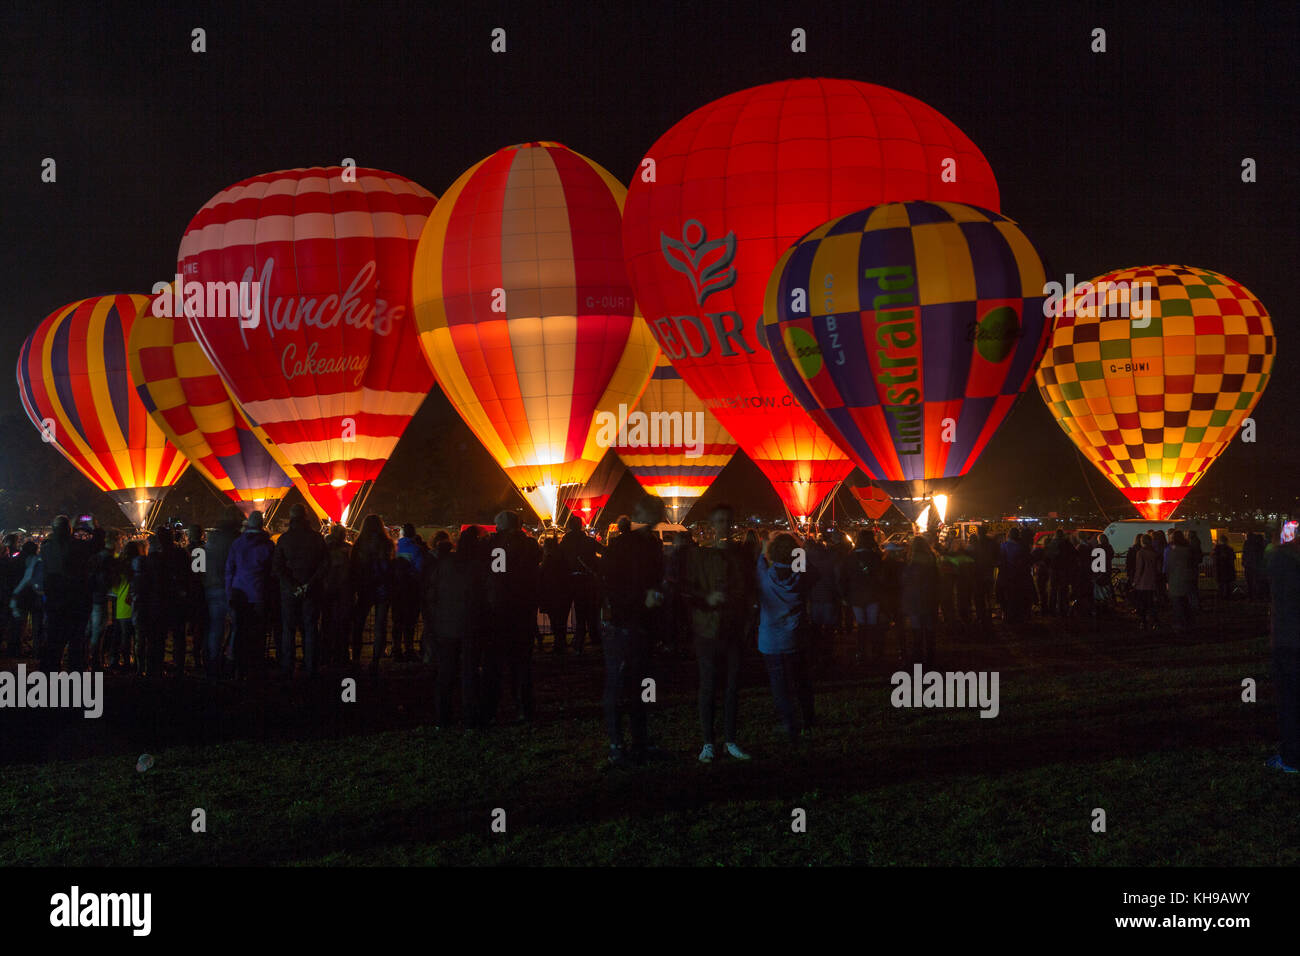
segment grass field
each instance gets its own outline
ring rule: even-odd
[[[635,770],[607,770],[599,704],[602,671],[598,655],[563,663],[537,655],[538,721],[471,732],[431,727],[431,676],[417,665],[389,665],[377,682],[362,676],[357,704],[339,702],[339,674],[284,690],[275,684],[205,686],[189,678],[149,687],[111,676],[104,717],[29,711],[0,711],[0,865],[676,864],[701,865],[1293,865],[1300,861],[1300,778],[1265,769],[1275,738],[1264,607],[1239,604],[1206,611],[1190,634],[1141,634],[1126,622],[1034,627],[983,641],[940,642],[939,669],[1000,671],[1000,716],[982,720],[975,710],[905,710],[889,706],[891,663],[858,669],[844,655],[818,683],[819,726],[807,745],[795,751],[781,738],[757,653],[746,664],[739,737],[756,759],[700,765],[693,661],[662,661],[651,730],[667,757]],[[1242,702],[1242,679],[1256,679],[1260,703]],[[807,833],[791,832],[792,809],[807,811]],[[489,830],[493,808],[505,809],[506,833]],[[154,769],[139,774],[134,763],[142,751],[156,756]],[[191,832],[192,809],[206,811],[206,833]],[[1106,833],[1092,832],[1093,808],[1106,812]]]

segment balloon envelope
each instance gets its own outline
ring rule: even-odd
[[[904,202],[884,204],[831,220],[789,247],[774,270],[766,293],[765,328],[773,358],[796,398],[866,474],[874,478],[913,521],[933,495],[950,491],[956,480],[967,473],[1034,374],[1050,327],[1043,313],[1045,273],[1040,257],[1016,224],[1000,214],[959,203]]]
[[[287,170],[253,177],[218,193],[193,218],[180,243],[178,270],[185,282],[186,310],[194,335],[249,419],[264,430],[331,518],[339,522],[362,484],[376,478],[434,381],[419,351],[410,305],[410,277],[415,245],[436,197],[418,184],[392,173],[355,166]],[[227,283],[244,283],[238,288],[259,311],[238,321],[218,291]],[[192,307],[191,289],[202,297],[203,308]]]
[[[154,511],[188,465],[187,459],[168,441],[135,392],[128,369],[127,341],[140,310],[149,300],[147,296],[122,294],[88,298],[65,306],[50,314],[27,339],[20,352],[17,369],[20,398],[28,417],[48,441],[100,489],[111,495],[136,527],[146,527]]]
[[[1258,400],[1269,379],[1276,351],[1273,323],[1261,302],[1244,286],[1212,270],[1175,265],[1155,265],[1114,271],[1077,286],[1059,301],[1048,349],[1036,378],[1040,393],[1067,436],[1148,520],[1166,520],[1234,436]],[[1149,302],[1133,292],[1134,288],[1150,290]]]
[[[612,451],[607,454],[578,492],[567,503],[570,512],[579,516],[586,526],[590,526],[596,521],[621,481],[627,469],[616,453]]]
[[[267,510],[287,493],[293,482],[276,460],[268,438],[253,431],[233,402],[226,387],[194,338],[185,319],[155,313],[173,311],[174,291],[168,290],[146,302],[137,317],[128,339],[128,362],[137,395],[163,433],[217,489],[229,497],[246,515],[253,510]]]
[[[805,517],[853,465],[790,395],[759,331],[766,283],[779,256],[795,239],[829,219],[876,203],[910,199],[942,199],[998,208],[998,190],[990,167],[978,149],[954,124],[923,102],[884,87],[847,80],[803,79],[773,83],[730,94],[691,113],[658,139],[645,156],[653,165],[653,178],[645,162],[630,188],[624,222],[624,246],[637,299],[660,344],[684,379],[770,480],[790,512]],[[957,162],[956,181],[944,181],[945,159]]]
[[[873,484],[867,483],[865,484],[854,484],[849,488],[852,494],[862,507],[868,518],[872,520],[878,520],[886,514],[893,505],[892,500],[883,490]]]
[[[657,349],[645,323],[638,319],[621,252],[620,231],[624,188],[597,163],[557,143],[537,142],[502,149],[469,168],[448,190],[426,225],[418,250],[413,279],[421,344],[440,384],[454,407],[545,522],[553,519],[568,489],[576,491],[606,454],[594,427],[597,414],[634,406],[652,372]]]
[[[658,441],[616,445],[619,455],[646,492],[662,498],[671,521],[679,524],[738,450],[738,446],[703,401],[696,396],[665,355],[661,353],[650,381],[635,410],[650,424],[663,422],[655,431]]]

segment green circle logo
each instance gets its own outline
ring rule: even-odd
[[[1020,334],[1020,324],[1014,309],[1005,306],[996,308],[987,313],[978,323],[976,337],[976,348],[981,357],[992,363],[1000,363],[1010,355]]]
[[[784,339],[787,352],[798,365],[804,379],[811,379],[821,371],[823,364],[821,349],[814,337],[799,327],[787,327],[784,332]]]

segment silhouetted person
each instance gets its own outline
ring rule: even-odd
[[[1242,555],[1243,574],[1245,578],[1248,600],[1254,600],[1263,596],[1263,587],[1264,579],[1261,573],[1263,568],[1264,556],[1266,552],[1266,543],[1263,535],[1256,532],[1250,532],[1243,544]]]
[[[720,669],[724,676],[724,742],[727,753],[737,759],[750,759],[737,743],[737,720],[739,679],[744,628],[747,622],[749,590],[744,582],[752,566],[743,547],[729,540],[733,512],[727,505],[716,505],[709,518],[714,538],[711,546],[691,548],[680,584],[682,599],[688,608],[699,672],[698,705],[703,744],[699,758],[701,762],[710,762],[715,758],[716,688]]]
[[[1032,605],[1033,583],[1029,553],[1023,542],[1021,531],[1018,527],[1012,527],[999,550],[999,573],[997,585],[1001,593],[1007,625],[1019,625],[1027,619]],[[1059,589],[1055,569],[1051,573],[1053,588]],[[1069,546],[1062,535],[1063,545]]]
[[[981,523],[975,536],[968,542],[967,550],[973,562],[972,573],[972,599],[974,607],[976,625],[981,633],[989,633],[992,629],[991,606],[994,595],[995,575],[999,558],[999,549],[988,533],[988,526]]]
[[[135,558],[130,587],[133,627],[135,634],[135,658],[137,675],[151,680],[162,676],[165,653],[165,641],[169,622],[170,576],[169,560],[163,538],[164,529],[150,534],[142,546],[139,555]]]
[[[91,547],[89,540],[73,534],[70,521],[65,514],[55,518],[50,536],[43,543],[40,550],[44,571],[46,638],[39,660],[43,671],[58,671],[66,648],[68,656],[68,669],[74,671],[83,669],[85,665],[85,632],[91,609],[90,559]]]
[[[813,584],[811,568],[803,571],[804,561],[796,562],[796,538],[783,532],[770,538],[764,553],[759,556],[756,570],[760,603],[758,647],[763,659],[776,707],[791,742],[796,742],[804,730],[815,723],[814,700],[808,660],[808,637],[810,625],[806,607],[807,596]]]
[[[396,546],[396,559],[394,566],[392,611],[394,636],[394,661],[413,661],[418,659],[415,652],[415,635],[420,612],[420,584],[426,553],[412,523],[405,523]]]
[[[1212,558],[1214,567],[1218,599],[1228,602],[1231,598],[1233,585],[1236,575],[1236,554],[1225,538],[1220,538],[1212,550]]]
[[[353,589],[350,579],[351,545],[347,542],[345,527],[335,523],[326,537],[327,553],[327,566],[323,584],[321,639],[324,663],[329,666],[342,666],[347,664]]]
[[[572,603],[572,576],[558,539],[552,537],[545,540],[539,574],[539,611],[546,615],[553,640],[553,650],[555,654],[562,655],[565,647],[569,610]]]
[[[431,561],[423,580],[428,640],[427,653],[436,653],[437,671],[434,700],[436,726],[441,727],[451,724],[455,687],[460,687],[462,724],[469,728],[481,725],[482,711],[477,695],[479,646],[484,620],[484,589],[488,566],[484,563],[478,527],[471,525],[462,532],[454,550],[446,539],[437,543],[436,560]]]
[[[115,670],[130,669],[133,665],[135,634],[131,602],[131,587],[134,571],[142,552],[140,541],[131,540],[126,543],[115,564],[114,575],[109,591],[112,601],[112,618],[108,633],[106,650],[111,667]]]
[[[1294,539],[1270,548],[1266,553],[1265,567],[1272,600],[1271,632],[1273,660],[1278,697],[1278,708],[1281,739],[1279,753],[1267,762],[1270,767],[1288,772],[1300,772],[1300,542]]]
[[[92,535],[91,542],[92,553],[89,567],[92,597],[91,609],[88,627],[88,665],[95,670],[102,669],[102,641],[111,619],[109,607],[109,587],[115,575],[117,531],[112,533],[112,538],[101,528],[96,528]]]
[[[39,658],[46,639],[44,600],[44,566],[37,543],[29,539],[24,542],[16,559],[19,565],[16,572],[18,580],[10,600],[10,609],[14,616],[15,635],[12,645],[21,648],[23,630],[30,629],[33,656]]]
[[[203,592],[207,609],[204,659],[208,679],[215,680],[222,676],[224,663],[233,661],[234,643],[226,639],[230,619],[230,606],[225,583],[225,569],[230,550],[240,533],[240,519],[238,509],[228,506],[212,532],[205,535],[202,545],[204,556],[204,570],[202,576]]]
[[[484,721],[489,723],[494,719],[499,700],[501,675],[504,670],[518,721],[531,720],[533,716],[532,651],[537,619],[538,597],[537,586],[540,556],[537,543],[521,530],[518,515],[512,511],[504,511],[496,516],[496,533],[490,536],[484,546],[488,572],[485,579],[486,601],[489,619],[484,635],[484,671],[482,700]]]
[[[173,664],[177,679],[184,676],[194,597],[193,592],[199,585],[192,571],[192,561],[189,553],[176,542],[176,532],[169,528],[163,528],[157,534],[165,567],[165,583],[167,598],[164,613],[164,643],[166,634],[170,633],[173,644]],[[194,658],[196,665],[201,661],[201,637],[197,630],[194,635]]]
[[[853,615],[856,639],[856,656],[859,661],[878,658],[881,652],[882,643],[879,632],[879,627],[883,556],[873,531],[866,529],[858,533],[853,551],[848,556],[841,568],[842,583],[841,589]]]
[[[267,625],[267,599],[272,589],[272,565],[274,545],[264,528],[263,512],[253,511],[244,522],[243,531],[230,547],[225,568],[225,583],[232,621],[234,626],[236,674],[245,679],[256,669],[260,670],[265,657]]]
[[[608,544],[602,563],[602,574],[610,621],[602,634],[605,674],[603,707],[610,748],[610,763],[616,766],[643,762],[648,744],[647,708],[641,693],[642,681],[648,676],[655,612],[663,603],[664,556],[661,542],[652,529],[663,520],[664,508],[662,499],[647,495],[636,506],[636,519],[641,527],[623,531],[623,517],[619,519],[620,533]],[[622,714],[629,711],[631,742],[630,754],[623,749]]]
[[[919,535],[912,538],[910,558],[903,569],[901,603],[903,612],[907,619],[910,638],[910,662],[930,663],[934,658],[939,598],[939,572],[937,560],[927,540]]]
[[[585,532],[580,517],[571,515],[560,543],[560,550],[568,566],[575,619],[573,645],[576,654],[581,655],[586,644],[599,645],[601,638],[600,556],[605,547]]]
[[[1195,573],[1191,564],[1191,552],[1185,536],[1181,530],[1175,530],[1165,551],[1162,570],[1166,578],[1175,624],[1180,630],[1189,627],[1193,607],[1191,591],[1196,587]]]
[[[375,612],[374,647],[370,671],[376,675],[387,645],[388,621],[393,585],[394,546],[378,514],[371,513],[365,517],[351,554],[350,576],[356,597],[352,622],[352,667],[360,667],[364,629],[371,610]]]
[[[1140,534],[1135,544],[1135,549],[1126,560],[1127,564],[1126,569],[1130,576],[1132,599],[1141,630],[1147,630],[1149,617],[1151,626],[1158,626],[1158,613],[1156,603],[1156,594],[1159,581],[1161,561],[1154,549],[1150,534]]]
[[[831,662],[835,638],[841,618],[841,597],[838,586],[841,575],[840,567],[842,556],[838,549],[833,550],[827,540],[816,540],[810,535],[804,544],[808,569],[811,573],[808,597],[810,615],[807,654],[802,663],[810,669],[825,669]]]
[[[300,503],[291,508],[289,527],[277,540],[273,558],[272,570],[280,585],[281,629],[278,651],[280,675],[285,678],[291,677],[295,666],[295,650],[297,631],[302,630],[304,667],[310,677],[318,673],[318,628],[322,585],[328,566],[328,556],[326,544],[315,523],[308,523],[306,508]]]

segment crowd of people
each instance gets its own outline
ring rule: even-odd
[[[505,709],[521,722],[534,718],[533,653],[544,640],[538,617],[548,620],[553,654],[579,656],[599,646],[605,664],[603,707],[612,764],[638,763],[654,752],[648,736],[646,687],[655,651],[695,655],[702,760],[750,758],[738,741],[738,696],[742,659],[752,648],[760,653],[784,731],[796,743],[815,725],[813,677],[831,666],[832,649],[842,641],[858,661],[934,662],[940,638],[989,636],[997,623],[1015,629],[1033,616],[1098,615],[1115,604],[1114,554],[1104,534],[1055,533],[1033,542],[1016,527],[996,537],[984,526],[966,540],[937,534],[914,535],[905,545],[882,543],[873,529],[799,537],[786,531],[735,533],[731,509],[714,506],[698,541],[687,531],[665,546],[654,529],[664,518],[662,500],[647,495],[604,543],[573,517],[562,534],[529,535],[515,512],[502,512],[490,534],[468,524],[455,539],[443,530],[426,542],[409,523],[395,540],[377,514],[367,515],[353,541],[338,524],[324,534],[300,504],[292,507],[286,529],[273,540],[259,511],[245,518],[231,508],[215,528],[160,529],[138,539],[59,517],[42,543],[9,535],[0,558],[0,585],[10,605],[0,635],[12,657],[23,656],[25,636],[42,670],[111,668],[152,680],[165,674],[165,649],[171,641],[171,673],[182,677],[190,666],[211,681],[259,677],[272,659],[281,679],[333,669],[355,673],[363,667],[364,634],[374,634],[368,669],[376,674],[384,657],[433,667],[435,724],[485,727]],[[1231,598],[1237,565],[1232,549],[1220,541],[1206,561],[1199,539],[1176,532],[1141,535],[1128,552],[1120,585],[1142,628],[1158,626],[1164,608],[1185,628],[1198,610],[1202,564],[1209,564],[1221,598]],[[1248,598],[1264,596],[1264,537],[1251,535],[1242,552]],[[718,695],[722,696],[722,748],[716,730]]]

